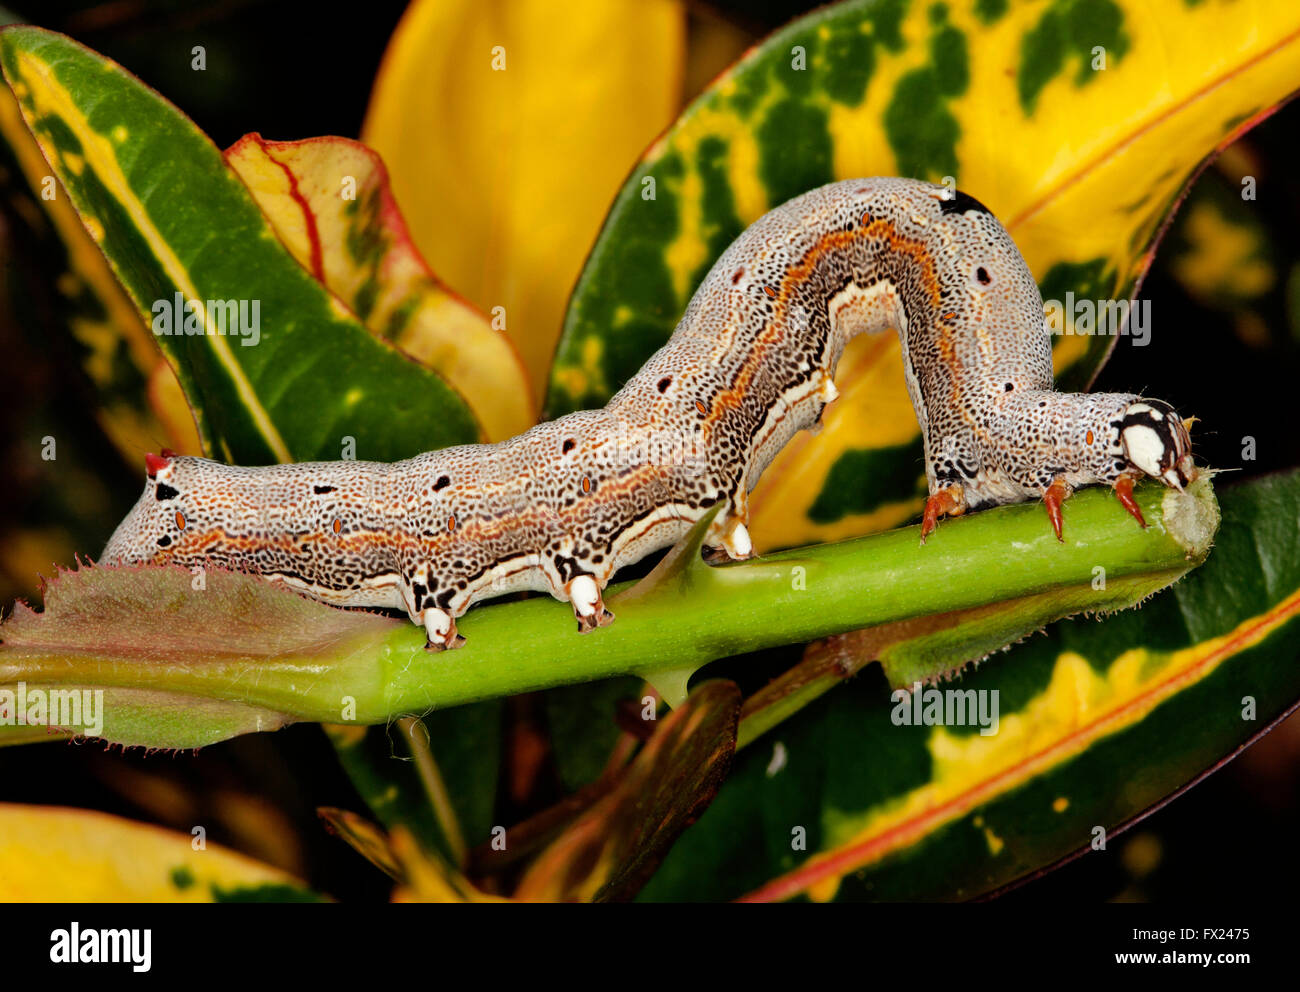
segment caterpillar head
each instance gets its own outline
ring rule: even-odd
[[[1190,437],[1183,421],[1169,405],[1159,400],[1138,399],[1127,406],[1122,415],[1119,427],[1121,445],[1126,458],[1131,465],[1144,473],[1180,490],[1198,477],[1198,471],[1193,462]]]

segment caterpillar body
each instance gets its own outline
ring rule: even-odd
[[[1062,501],[1078,486],[1107,483],[1144,527],[1131,487],[1144,474],[1179,488],[1197,476],[1184,423],[1166,403],[1129,394],[1070,394],[1053,391],[1050,342],[1038,287],[1008,233],[979,201],[941,186],[894,177],[839,181],[797,197],[755,221],[719,258],[688,305],[672,337],[602,409],[569,414],[497,444],[451,447],[392,464],[352,461],[238,467],[167,452],[146,457],[146,490],[104,549],[103,563],[208,564],[257,573],[332,605],[403,608],[426,631],[431,649],[457,646],[456,620],[478,599],[531,588],[571,602],[581,632],[612,622],[601,592],[618,569],[679,540],[714,504],[723,504],[705,539],[713,554],[740,560],[753,554],[746,526],[747,495],[771,460],[797,431],[815,427],[836,393],[832,374],[852,336],[898,329],[908,390],[922,430],[928,489],[922,541],[943,515],[1042,497],[1059,539]]]

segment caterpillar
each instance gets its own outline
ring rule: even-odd
[[[816,429],[837,392],[832,378],[844,347],[853,335],[898,329],[907,387],[922,432],[928,495],[922,523],[922,544],[942,516],[1041,497],[1058,539],[1062,539],[1062,502],[1076,487],[1106,483],[1142,527],[1146,524],[1132,494],[1134,482],[1147,475],[1179,489],[1197,477],[1185,424],[1167,403],[1127,393],[1073,394],[1053,390],[1050,341],[1040,291],[1008,232],[978,200],[942,186],[894,177],[834,182],[793,199],[756,220],[718,259],[690,301],[672,336],[602,409],[568,414],[500,443],[450,447],[391,464],[355,461],[240,467],[169,452],[146,456],[146,490],[107,543],[101,562],[205,564],[257,573],[331,605],[404,609],[434,650],[459,646],[456,622],[475,601],[519,590],[543,591],[571,604],[581,633],[612,622],[601,593],[617,570],[679,540],[715,505],[722,504],[704,539],[712,558],[745,559],[754,553],[746,525],[748,494],[772,459],[799,429]]]

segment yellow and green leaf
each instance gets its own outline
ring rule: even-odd
[[[65,191],[59,187],[35,140],[24,124],[17,101],[8,87],[0,87],[0,133],[8,156],[29,187],[30,198],[18,189],[19,179],[8,187],[13,197],[23,196],[22,213],[39,236],[52,229],[63,246],[64,264],[54,283],[65,306],[67,327],[84,350],[83,368],[99,394],[99,423],[122,455],[135,467],[142,451],[160,446],[159,439],[181,454],[201,454],[201,447],[192,416],[173,372],[162,357],[136,307],[123,289],[71,205]]]
[[[89,810],[0,803],[0,902],[215,902],[320,901],[319,897],[291,875],[199,838]]]
[[[372,331],[454,384],[471,408],[490,442],[506,439],[534,425],[535,405],[527,375],[508,338],[494,329],[484,315],[439,281],[411,242],[403,216],[390,191],[387,172],[378,155],[358,142],[334,136],[290,142],[274,142],[250,133],[225,152],[226,162],[245,183],[282,241],[298,261]]]
[[[391,41],[375,86],[361,137],[385,159],[416,245],[437,272],[483,311],[504,321],[539,393],[543,387],[568,298],[602,218],[636,156],[679,110],[685,26],[684,5],[674,0],[579,0],[559,12],[550,0],[418,0],[410,5]]]
[[[177,372],[194,409],[206,450],[226,460],[249,463],[340,457],[349,437],[356,457],[390,461],[433,448],[476,439],[479,433],[470,410],[445,381],[366,331],[284,248],[250,194],[205,135],[176,109],[114,63],[55,33],[25,25],[0,31],[0,62],[27,126],[75,209]]]
[[[799,193],[839,178],[900,175],[954,183],[987,204],[1009,228],[1048,299],[1128,300],[1136,293],[1166,219],[1203,161],[1291,95],[1300,76],[1300,8],[1119,0],[1062,0],[1017,4],[987,0],[852,0],[813,12],[773,35],[717,80],[645,154],[618,196],[574,291],[550,381],[547,407],[552,415],[603,403],[668,337],[697,285],[723,249],[756,217]],[[904,387],[898,341],[885,336],[853,341],[840,366],[840,401],[829,409],[822,433],[784,448],[751,497],[752,531],[760,548],[834,540],[899,524],[918,511],[922,496],[919,433]],[[1056,338],[1055,363],[1062,388],[1081,389],[1092,379],[1117,338],[1067,333]],[[1177,334],[1178,328],[1157,326],[1154,334]]]

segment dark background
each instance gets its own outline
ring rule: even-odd
[[[1289,106],[1251,133],[1200,178],[1189,203],[1207,201],[1259,240],[1259,254],[1277,273],[1270,290],[1247,297],[1227,286],[1190,285],[1175,262],[1190,246],[1181,211],[1143,288],[1156,324],[1149,347],[1122,337],[1094,389],[1147,392],[1195,414],[1198,462],[1242,467],[1243,423],[1257,440],[1257,459],[1237,474],[1243,478],[1300,464],[1300,439],[1291,410],[1300,358],[1300,192],[1291,176],[1300,130],[1300,106]],[[35,0],[31,7],[11,3],[12,15],[63,31],[125,65],[184,109],[223,148],[250,130],[277,139],[359,133],[374,74],[405,3],[379,0],[335,12],[328,6],[239,1],[190,3],[131,0],[93,5],[62,0]],[[298,874],[315,887],[340,898],[385,899],[390,882],[345,845],[326,834],[315,815],[316,806],[365,810],[318,727],[306,724],[273,734],[242,737],[192,754],[125,753],[93,742],[0,749],[0,800],[86,807],[184,829],[196,821],[210,824],[209,837]],[[1159,810],[1113,844],[1002,897],[1015,902],[1122,900],[1248,900],[1275,893],[1278,881],[1300,877],[1295,839],[1300,833],[1300,721],[1293,717],[1222,770]],[[94,553],[137,495],[138,483],[94,425],[95,394],[84,376],[75,344],[21,320],[0,325],[4,362],[0,414],[0,540],[19,540],[18,528],[74,518],[78,546]],[[32,443],[53,421],[79,436],[77,456],[89,471],[87,492],[50,497],[33,480]],[[692,9],[692,31],[722,18],[759,37],[813,6],[797,2],[743,3],[731,0]],[[31,575],[1,574],[3,599],[33,595]],[[1258,200],[1241,202],[1238,172],[1245,167],[1259,180]],[[190,47],[201,42],[207,49],[207,73],[190,72]],[[39,270],[39,261],[11,244],[21,264]]]

